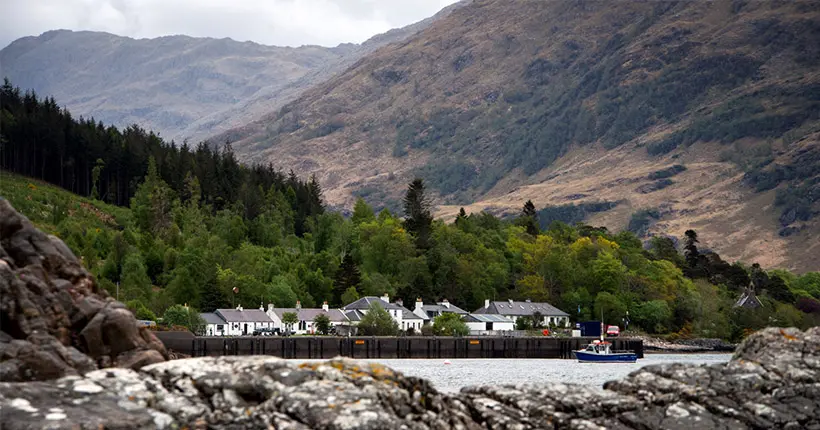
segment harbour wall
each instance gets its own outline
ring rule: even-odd
[[[290,359],[327,359],[339,356],[361,359],[376,358],[538,358],[569,359],[574,358],[572,352],[584,347],[595,338],[585,337],[562,338],[544,337],[425,337],[421,336],[399,337],[341,337],[319,336],[265,337],[196,337],[186,332],[156,332],[157,336],[168,349],[195,357],[235,355],[270,355]],[[639,358],[643,358],[643,343],[641,339],[621,338],[609,338],[614,350],[630,350],[636,352]]]

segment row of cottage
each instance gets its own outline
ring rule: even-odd
[[[355,327],[374,302],[379,303],[397,323],[399,328],[404,331],[411,329],[418,333],[425,324],[430,324],[435,317],[445,313],[460,314],[473,334],[489,333],[514,330],[516,319],[526,316],[541,315],[543,324],[564,327],[569,325],[569,315],[547,303],[539,303],[528,301],[494,301],[486,300],[483,307],[471,313],[449,303],[446,299],[433,305],[425,305],[421,299],[417,299],[413,312],[405,307],[400,299],[393,303],[389,302],[389,297],[386,293],[382,298],[369,296],[362,298],[339,309],[330,309],[326,302],[319,308],[302,308],[297,300],[296,308],[277,308],[270,303],[266,311],[261,304],[259,309],[243,309],[240,305],[235,309],[219,309],[212,313],[201,314],[206,323],[206,336],[234,336],[251,335],[255,331],[260,329],[279,330],[283,332],[288,329],[297,334],[311,334],[315,332],[314,319],[321,314],[325,314],[338,333],[348,333],[355,334]],[[283,320],[285,313],[296,313],[299,322],[291,327],[285,327]]]

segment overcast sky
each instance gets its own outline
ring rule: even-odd
[[[146,38],[179,34],[201,37],[228,37],[240,41],[248,40],[264,44],[295,46],[310,44],[333,46],[345,42],[361,42],[376,34],[424,19],[457,0],[0,0],[0,47],[4,47],[17,38],[41,34],[49,30],[59,29],[103,31],[136,38]]]

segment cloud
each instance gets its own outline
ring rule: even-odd
[[[136,38],[150,38],[168,35],[184,34],[196,37],[228,37],[240,41],[248,40],[268,45],[295,46],[310,44],[332,46],[346,42],[359,43],[376,34],[424,19],[457,0],[0,0],[0,47],[20,37],[38,35],[46,31],[60,29],[103,31]]]

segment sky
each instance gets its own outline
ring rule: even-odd
[[[312,44],[330,46],[348,42],[359,43],[378,33],[413,23],[430,16],[457,0],[0,0],[0,47],[4,47],[19,37],[35,36],[47,31],[59,29],[103,31],[118,35],[139,38],[148,38],[182,34],[197,37],[231,38],[238,41],[251,41],[267,45],[296,46]]]

